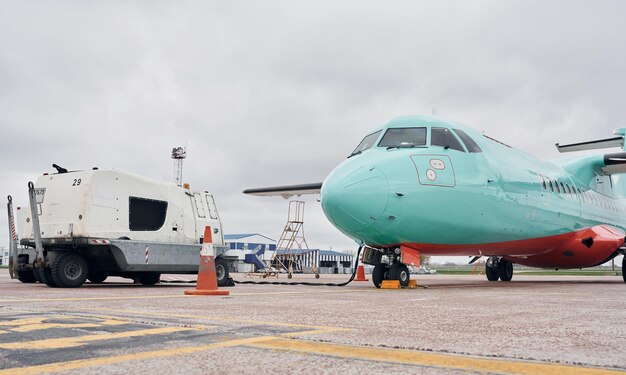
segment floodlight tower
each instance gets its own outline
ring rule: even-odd
[[[180,187],[182,185],[183,162],[186,157],[186,147],[176,147],[172,149],[172,154],[171,158],[174,160],[174,175],[175,183]]]

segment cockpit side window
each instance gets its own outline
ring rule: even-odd
[[[376,132],[366,136],[359,144],[351,154],[350,156],[352,156],[360,153],[372,147],[380,134],[382,130],[380,130]]]
[[[414,127],[412,128],[389,128],[385,133],[378,146],[381,147],[396,148],[424,146],[426,145],[426,127]]]
[[[462,130],[458,129],[453,129],[453,130],[458,136],[464,144],[469,152],[472,153],[478,153],[482,152],[482,150],[476,142],[466,133]]]
[[[433,127],[431,131],[431,146],[439,146],[456,150],[463,152],[465,151],[459,142],[450,131],[449,129],[445,128],[437,128]]]

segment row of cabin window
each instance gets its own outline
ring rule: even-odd
[[[561,194],[579,195],[582,202],[589,204],[589,203],[618,212],[626,212],[626,210],[621,203],[616,203],[598,194],[592,194],[587,191],[584,191],[580,188],[572,187],[568,184],[563,184],[562,182],[554,181],[549,178],[543,176],[539,176],[542,178],[542,187],[544,191],[548,191],[548,189],[552,192],[563,193]]]

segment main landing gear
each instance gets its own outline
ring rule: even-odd
[[[513,274],[513,264],[510,262],[501,258],[495,257],[489,257],[486,263],[485,271],[486,276],[489,281],[496,281],[499,279],[502,281],[511,281]]]
[[[407,266],[400,262],[400,257],[395,250],[391,254],[386,254],[390,261],[390,264],[382,263],[376,264],[372,273],[372,282],[377,288],[381,288],[382,281],[387,280],[398,280],[402,288],[408,286],[410,278],[410,273]]]

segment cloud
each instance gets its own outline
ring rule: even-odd
[[[277,238],[286,218],[287,203],[279,199],[250,197],[240,194],[247,187],[320,181],[347,156],[369,130],[397,115],[430,113],[434,106],[441,116],[484,130],[509,144],[542,157],[557,157],[553,144],[607,136],[623,122],[623,89],[626,85],[623,16],[626,5],[617,1],[589,3],[572,1],[540,2],[364,1],[342,2],[321,1],[231,2],[12,2],[0,4],[0,192],[14,194],[18,202],[26,203],[25,186],[55,162],[70,169],[118,167],[163,180],[172,180],[171,147],[187,144],[189,152],[183,175],[195,187],[215,192],[227,232],[258,232]],[[351,247],[353,243],[327,222],[314,198],[307,202],[307,231],[310,246]],[[0,217],[0,233],[6,233],[6,217]]]

